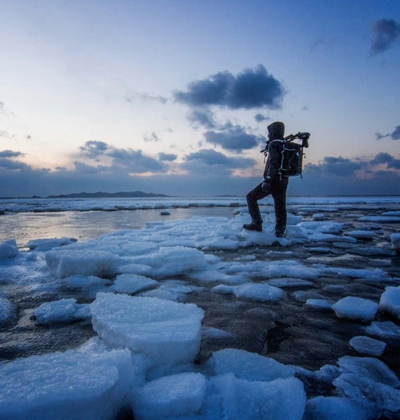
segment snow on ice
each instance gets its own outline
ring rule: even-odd
[[[397,287],[389,286],[385,288],[385,292],[381,295],[380,304],[380,308],[385,311],[389,312],[394,315],[400,318],[400,286]]]
[[[6,298],[0,295],[0,325],[1,325],[8,322],[13,316],[14,315],[14,311],[12,303]]]
[[[14,258],[18,253],[18,249],[17,244],[15,239],[13,239],[4,242],[0,244],[0,259],[9,258]]]
[[[350,341],[350,345],[359,353],[371,356],[381,356],[387,344],[379,340],[374,339],[364,336],[353,337]]]
[[[74,351],[22,358],[0,366],[0,386],[2,390],[0,397],[0,418],[5,420],[18,419],[41,420],[65,419],[72,420],[104,420],[111,419],[117,415],[118,410],[125,402],[127,393],[131,386],[131,378],[134,374],[129,350],[111,350],[102,354],[87,354]]]
[[[364,321],[371,321],[375,319],[375,316],[379,307],[378,303],[373,302],[370,300],[357,297],[350,297],[350,296],[339,300],[339,301],[332,305],[332,308],[335,312],[338,317],[341,318],[358,319]]]
[[[114,347],[128,348],[135,353],[139,353],[148,357],[156,364],[172,364],[193,362],[199,350],[201,334],[201,321],[204,316],[203,310],[192,304],[184,304],[156,298],[142,297],[133,298],[124,294],[100,293],[91,306],[93,328],[107,345]]]
[[[72,298],[67,299],[62,299],[58,301],[50,302],[46,302],[42,304],[32,312],[34,315],[38,324],[50,324],[62,322],[69,322],[77,320],[87,319],[91,318],[90,308],[88,304],[78,304],[76,299]]]
[[[210,293],[228,294],[252,302],[283,301],[289,295],[283,288],[311,287],[324,276],[348,277],[370,283],[388,283],[394,281],[384,269],[327,267],[320,258],[310,265],[292,259],[291,251],[271,251],[271,260],[260,261],[253,255],[240,260],[224,261],[216,251],[229,251],[276,244],[286,247],[296,244],[312,243],[314,252],[324,254],[335,248],[357,249],[358,239],[371,241],[376,234],[368,229],[345,232],[345,224],[328,221],[331,208],[320,205],[323,214],[305,206],[295,215],[290,214],[286,238],[277,238],[273,234],[273,223],[265,223],[265,232],[247,232],[241,228],[249,216],[240,212],[232,219],[217,217],[194,217],[190,219],[149,223],[145,229],[117,231],[83,243],[67,238],[31,241],[28,252],[19,252],[15,239],[0,243],[0,263],[8,273],[20,266],[34,267],[34,277],[44,289],[77,291],[92,303],[78,303],[74,297],[43,303],[33,311],[37,324],[67,323],[82,320],[91,321],[97,336],[77,349],[17,359],[0,365],[0,419],[114,420],[121,412],[133,410],[134,419],[192,419],[225,420],[283,419],[287,420],[346,419],[366,420],[396,413],[400,411],[400,380],[379,358],[385,350],[385,340],[400,339],[400,327],[391,321],[376,321],[378,310],[400,317],[400,287],[387,286],[378,303],[355,296],[348,296],[333,303],[310,291],[297,290],[291,295],[311,309],[333,310],[338,317],[369,323],[364,329],[366,336],[356,336],[348,342],[354,350],[367,357],[341,357],[337,366],[324,365],[318,372],[309,372],[248,351],[228,348],[214,352],[204,365],[194,363],[200,349],[201,337],[234,338],[232,333],[216,328],[201,328],[205,312],[193,303],[181,303],[185,296],[210,286]],[[311,378],[327,381],[336,388],[337,395],[307,398],[305,386],[297,374],[301,372]],[[0,324],[7,323],[14,314],[13,303],[0,295]],[[360,218],[368,222],[387,223],[400,220],[397,214]],[[175,276],[182,276],[196,281],[201,286],[189,286]],[[399,251],[399,234],[391,234],[393,250]],[[301,214],[313,213],[313,221],[302,221]],[[22,282],[30,276],[25,273],[17,282]]]
[[[397,234],[393,234],[390,236],[393,248],[397,253],[400,253],[400,233],[395,233]]]

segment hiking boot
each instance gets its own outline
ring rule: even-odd
[[[284,227],[282,228],[276,228],[275,232],[275,236],[278,238],[281,238],[285,236],[286,232],[286,228]]]
[[[253,222],[249,224],[245,224],[244,223],[243,228],[250,231],[256,231],[261,232],[262,230],[262,225],[261,223],[257,223]]]

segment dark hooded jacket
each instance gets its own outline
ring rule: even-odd
[[[280,182],[287,184],[288,182],[288,176],[281,176],[279,170],[281,163],[283,147],[283,143],[279,142],[275,142],[272,140],[282,140],[284,137],[285,125],[281,122],[274,122],[268,126],[269,139],[267,143],[268,156],[265,167],[264,174],[264,179],[273,183]]]

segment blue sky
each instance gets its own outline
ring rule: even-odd
[[[311,132],[310,148],[306,150],[304,177],[291,179],[289,195],[364,194],[400,194],[400,82],[400,9],[398,0],[248,0],[129,0],[12,0],[0,0],[0,76],[0,196],[29,196],[104,191],[140,191],[178,195],[245,194],[261,180],[264,162],[260,151],[265,143],[267,125],[276,120],[285,122],[287,134],[305,131]]]

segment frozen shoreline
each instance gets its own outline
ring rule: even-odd
[[[173,419],[177,406],[188,419],[220,419],[228,411],[234,420],[245,400],[256,410],[266,407],[272,419],[282,419],[282,412],[265,404],[265,397],[272,389],[279,390],[282,400],[287,401],[287,391],[296,396],[287,407],[294,419],[318,419],[318,412],[352,414],[359,419],[376,419],[384,413],[395,413],[400,397],[400,367],[398,356],[400,349],[400,261],[389,240],[400,228],[397,203],[302,203],[288,205],[292,212],[287,238],[277,241],[271,232],[273,224],[272,205],[264,206],[265,232],[244,232],[240,226],[249,218],[243,207],[233,208],[233,217],[195,217],[177,220],[165,219],[146,223],[146,228],[118,230],[88,241],[71,242],[68,238],[31,241],[29,251],[16,251],[15,257],[1,260],[3,311],[9,315],[0,331],[5,387],[11,386],[13,368],[17,377],[32,375],[32,393],[40,389],[44,380],[29,370],[35,366],[56,367],[61,373],[76,356],[83,367],[70,372],[76,385],[91,366],[90,360],[97,360],[104,369],[93,371],[93,380],[119,391],[108,399],[117,407],[129,407],[140,419],[152,418],[151,406],[161,401],[159,418]],[[62,383],[54,382],[54,388],[48,385],[45,397],[49,407],[58,406],[66,419],[70,414],[62,401],[55,398]],[[159,318],[147,325],[146,320],[156,312],[140,317],[158,298],[167,303],[159,305]],[[173,351],[166,353],[151,339],[154,326],[161,341],[165,340]],[[87,386],[79,395],[89,397],[83,407],[89,418],[95,418]],[[185,332],[186,346],[175,344],[171,338],[179,331]],[[179,324],[181,307],[173,305],[186,305],[186,328]],[[266,363],[275,375],[267,377],[256,374]],[[230,397],[233,388],[241,397],[236,401]],[[114,378],[111,383],[103,377],[105,371]],[[172,399],[171,389],[177,390],[178,400]],[[140,318],[132,325],[125,320]],[[107,417],[114,420],[115,411]]]
[[[0,199],[0,211],[5,213],[26,212],[52,212],[75,211],[107,211],[130,210],[165,209],[198,207],[202,208],[211,207],[229,207],[246,206],[246,201],[245,197],[164,197],[160,198],[104,198],[86,199],[40,198]],[[332,205],[343,206],[362,205],[371,204],[400,204],[400,196],[366,196],[352,197],[348,196],[320,197],[292,197],[288,196],[287,199],[288,206],[295,205],[332,206]],[[262,200],[266,203],[271,202],[271,199]]]

